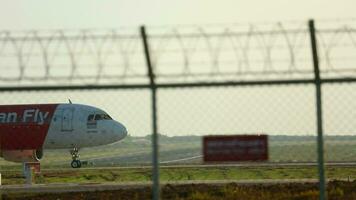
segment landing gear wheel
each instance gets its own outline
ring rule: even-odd
[[[81,166],[81,161],[79,159],[79,152],[78,148],[72,148],[74,149],[70,151],[71,155],[72,155],[72,159],[71,166],[73,168],[80,168]]]
[[[81,161],[79,160],[75,161],[77,162],[78,168],[81,168],[82,164],[81,166]]]
[[[73,160],[71,163],[71,167],[74,168],[80,168],[81,166],[81,161],[79,160]]]

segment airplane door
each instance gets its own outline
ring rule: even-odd
[[[62,126],[61,130],[64,131],[73,131],[73,117],[74,109],[72,108],[65,108],[64,110],[63,108],[62,119]]]

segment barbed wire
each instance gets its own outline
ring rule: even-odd
[[[177,81],[191,81],[200,80],[261,79],[307,77],[313,76],[309,34],[306,23],[291,23],[242,24],[204,26],[186,26],[151,28],[147,27],[151,49],[152,59],[158,80],[162,82]],[[18,32],[0,31],[0,82],[4,84],[103,84],[147,83],[145,62],[142,44],[138,29],[90,30],[80,30],[28,31]],[[322,22],[317,30],[321,63],[321,71],[323,76],[354,76],[356,71],[355,67],[356,61],[356,30],[353,26],[356,21],[348,21],[344,25],[340,21]]]

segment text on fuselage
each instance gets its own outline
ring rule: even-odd
[[[4,112],[0,112],[0,123],[14,123],[18,122],[29,123],[36,123],[40,125],[44,124],[44,123],[49,116],[49,112],[43,112],[38,109],[26,109],[25,111],[24,109],[22,116],[19,116],[18,113],[14,112],[7,112],[9,113]]]

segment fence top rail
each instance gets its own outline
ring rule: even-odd
[[[226,87],[230,86],[241,87],[245,86],[282,85],[289,85],[312,84],[316,83],[314,79],[296,79],[292,80],[273,80],[251,81],[235,81],[213,82],[203,82],[181,83],[158,83],[154,86],[159,89],[172,88],[186,88],[209,87]],[[0,92],[5,92],[28,91],[41,91],[80,90],[108,90],[117,89],[121,90],[134,89],[150,89],[152,86],[149,84],[126,84],[124,85],[75,85],[67,86],[69,85],[46,86],[39,85],[37,86],[16,86],[0,87]],[[321,82],[323,84],[348,83],[356,82],[356,78],[328,78],[326,79],[322,79]]]

